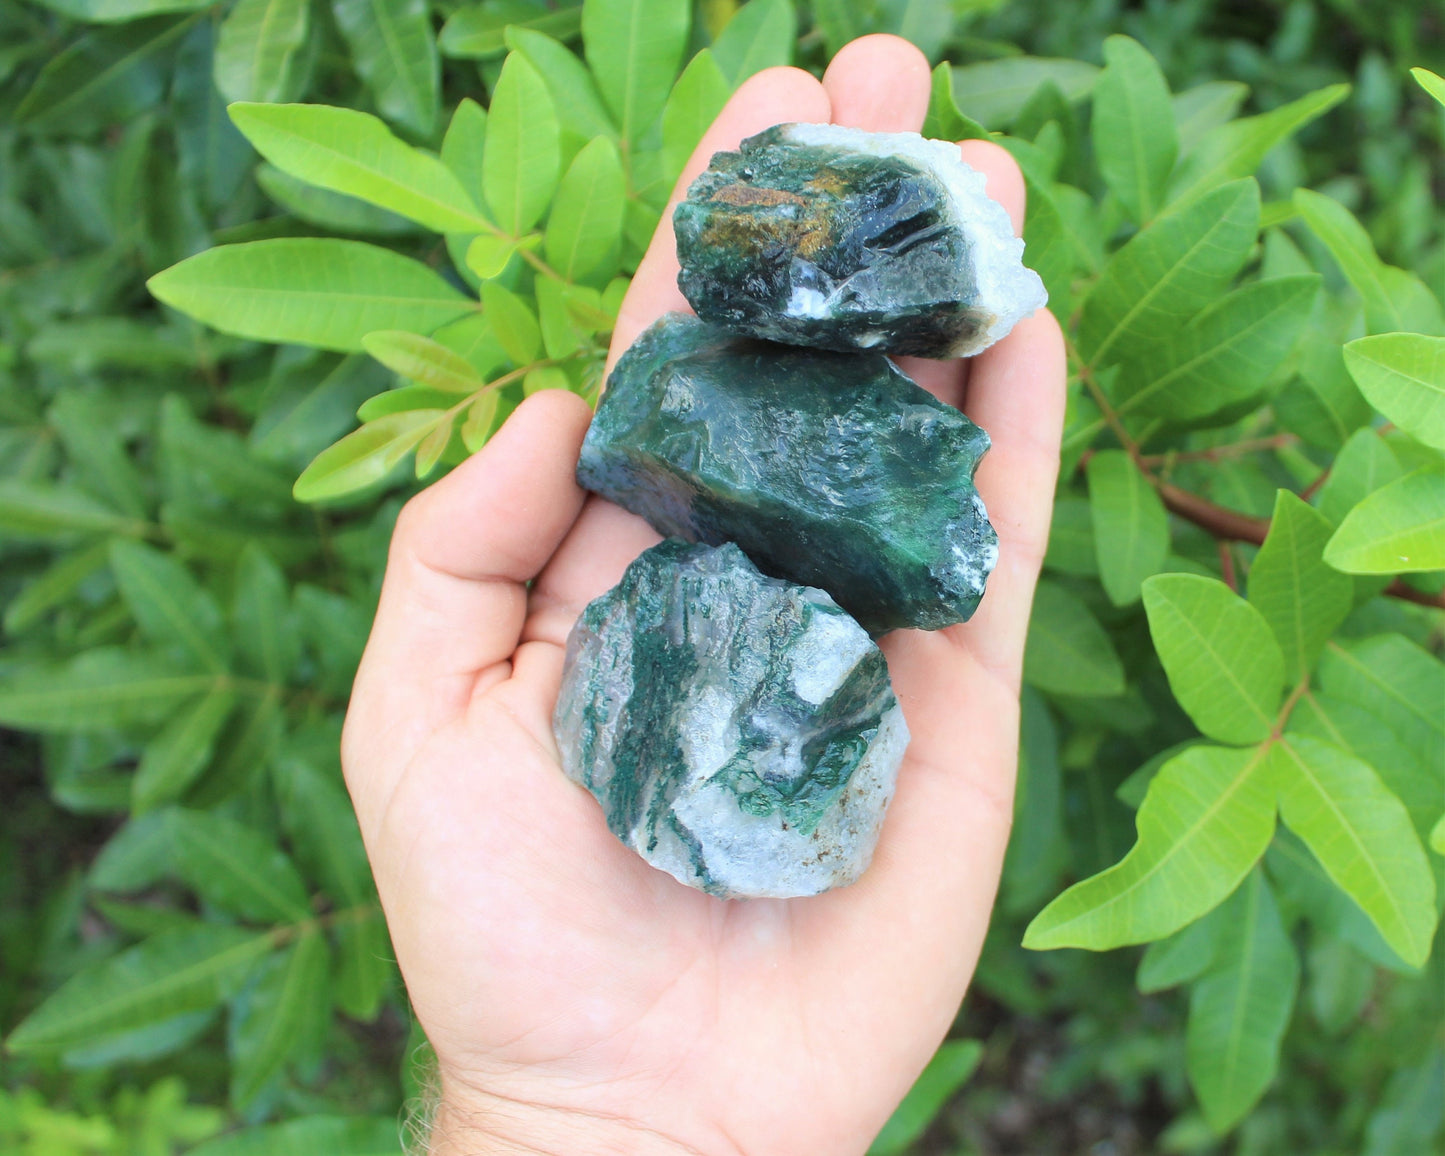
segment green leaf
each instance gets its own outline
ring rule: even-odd
[[[1227,184],[1186,207],[1159,218],[1134,237],[1112,256],[1084,304],[1079,333],[1081,351],[1094,367],[1129,356],[1132,351],[1168,338],[1180,324],[1214,301],[1242,266],[1255,242],[1259,225],[1259,191],[1252,179]]]
[[[873,15],[851,0],[814,0],[812,5],[816,27],[823,39],[827,54],[831,58],[845,45],[864,34],[868,29],[863,26],[864,17]]]
[[[1228,121],[1209,132],[1179,167],[1170,186],[1171,201],[1182,201],[1206,192],[1223,183],[1245,177],[1255,172],[1271,149],[1332,108],[1349,94],[1349,84],[1336,84],[1319,90],[1258,116]]]
[[[1445,1082],[1445,1047],[1436,1041],[1421,1063],[1399,1068],[1393,1072],[1367,1125],[1364,1156],[1411,1156],[1428,1151],[1441,1126],[1445,1110],[1445,1100],[1438,1091]],[[1445,83],[1436,95],[1445,104]]]
[[[127,22],[151,15],[193,11],[207,6],[207,0],[42,0],[43,6],[79,21],[102,24]]]
[[[1429,837],[1429,844],[1431,849],[1438,854],[1445,858],[1445,815],[1442,815],[1431,830]]]
[[[269,766],[285,726],[283,687],[268,686],[258,694],[251,694],[229,721],[217,745],[218,753],[211,768],[188,794],[188,802],[198,808],[212,807],[250,789]]]
[[[1018,769],[1014,800],[1014,820],[1004,866],[1002,904],[1009,913],[1034,913],[1055,891],[1055,881],[1064,864],[1063,805],[1058,729],[1042,696],[1026,686],[1020,697],[1021,717]]]
[[[53,564],[30,581],[6,606],[3,619],[5,632],[12,634],[21,634],[50,611],[69,601],[92,574],[109,563],[108,544],[103,541],[60,555]]]
[[[168,817],[173,847],[173,861],[178,876],[208,902],[233,916],[263,922],[307,920],[311,912],[304,886],[291,861],[271,840],[242,824],[218,814],[176,808]]]
[[[144,522],[147,511],[145,484],[141,474],[128,455],[121,433],[107,415],[78,391],[66,390],[57,397],[48,414],[48,424],[55,430],[65,447],[71,465],[90,489],[133,518]],[[31,357],[35,356],[33,339],[30,348]]]
[[[1024,660],[1024,679],[1031,685],[1050,693],[1089,696],[1110,696],[1123,693],[1125,686],[1124,670],[1109,636],[1082,601],[1065,587],[1047,580],[1041,580],[1035,593]]]
[[[1329,475],[1319,493],[1320,511],[1337,526],[1366,496],[1403,475],[1403,470],[1387,444],[1374,428],[1363,428],[1351,435],[1336,457]]]
[[[1328,693],[1370,712],[1399,738],[1423,766],[1437,768],[1445,763],[1445,719],[1438,707],[1445,698],[1445,664],[1399,634],[1386,634],[1356,641],[1329,644],[1319,664],[1319,684]]]
[[[1422,88],[1438,102],[1445,106],[1445,78],[1423,67],[1414,67],[1410,69],[1412,76]]]
[[[320,188],[282,171],[271,164],[263,163],[254,171],[257,183],[270,199],[286,212],[300,220],[334,233],[388,236],[412,233],[417,230],[414,223],[401,216],[367,203],[361,199]]]
[[[475,305],[425,265],[387,250],[351,240],[277,239],[222,246],[200,253],[150,278],[148,288],[161,301],[224,332],[270,342],[290,342],[347,352],[360,351],[365,334],[389,328],[426,333],[473,310]]]
[[[483,233],[473,238],[466,250],[464,260],[467,267],[481,280],[487,280],[501,275],[520,246],[513,238]]]
[[[183,184],[197,189],[205,205],[217,210],[231,203],[240,185],[253,166],[251,150],[226,116],[225,100],[214,84],[214,50],[218,26],[212,21],[201,21],[188,33],[177,54],[173,85],[169,99],[178,154],[177,174]]]
[[[1218,580],[1187,574],[1162,574],[1148,579],[1143,585],[1143,598],[1152,636],[1175,697],[1203,734],[1224,743],[1260,742],[1271,734],[1284,681],[1284,659],[1262,615]]]
[[[486,201],[502,231],[519,238],[542,218],[557,186],[560,162],[559,128],[552,100],[544,81],[524,56],[515,52],[508,57],[497,82],[489,109],[485,151],[482,164],[482,180]]]
[[[414,221],[437,232],[473,232],[490,227],[458,179],[439,158],[402,142],[377,117],[353,110],[322,105],[290,105],[238,103],[229,108],[233,122],[262,155],[283,172],[321,188],[351,196]]]
[[[706,131],[728,100],[731,91],[726,78],[709,50],[704,49],[693,57],[676,83],[662,112],[662,135],[665,166],[670,175],[680,175]]]
[[[158,102],[164,92],[164,79],[159,60],[199,19],[195,15],[179,18],[158,16],[86,33],[47,62],[22,100],[14,109],[13,120],[41,130],[79,133],[114,124],[122,124]]]
[[[551,366],[549,367],[540,367],[530,370],[523,379],[523,395],[528,396],[549,389],[570,389],[570,384],[565,372],[559,367]]]
[[[309,1116],[291,1120],[285,1123],[249,1128],[211,1140],[189,1150],[187,1156],[403,1156],[399,1125],[393,1116],[377,1118]]]
[[[911,1144],[923,1134],[944,1105],[973,1074],[983,1057],[983,1044],[976,1040],[950,1040],[943,1043],[868,1150],[868,1156],[895,1156],[908,1150]]]
[[[1215,967],[1192,990],[1186,1038],[1189,1077],[1207,1121],[1217,1134],[1225,1132],[1246,1115],[1274,1080],[1278,1065],[1280,1044],[1291,1016],[1298,988],[1299,961],[1262,872],[1256,871],[1231,902]]]
[[[275,467],[255,456],[235,432],[198,420],[179,396],[169,393],[161,401],[160,441],[166,473],[175,472],[185,479],[181,494],[192,498],[192,490],[203,487],[232,502],[249,507],[279,511],[291,509],[290,486],[285,476]]]
[[[473,402],[459,431],[468,452],[475,453],[484,445],[498,426],[501,413],[501,390],[492,389],[483,393]]]
[[[1296,346],[1299,373],[1272,401],[1277,419],[1283,428],[1298,435],[1310,445],[1337,453],[1354,432],[1369,424],[1374,414],[1347,371],[1341,347],[1316,323],[1306,328],[1305,339]]]
[[[582,18],[582,33],[586,60],[625,140],[636,141],[651,127],[662,110],[684,54],[690,28],[691,4],[684,0],[584,0]]]
[[[1426,765],[1382,720],[1361,706],[1324,691],[1311,690],[1302,697],[1290,715],[1288,730],[1311,736],[1342,750],[1374,768],[1386,785],[1404,804],[1417,833],[1426,839],[1440,804],[1441,785],[1439,771]]]
[[[550,265],[568,281],[575,281],[600,271],[606,277],[617,267],[604,268],[604,262],[617,251],[621,241],[626,194],[626,179],[616,146],[606,137],[598,137],[578,153],[558,188],[546,229],[546,254]]]
[[[1402,330],[1439,332],[1442,324],[1440,303],[1417,277],[1384,264],[1377,255],[1369,234],[1348,209],[1332,198],[1307,189],[1297,189],[1293,196],[1294,207],[1312,231],[1324,244],[1364,302],[1367,329],[1372,335]]]
[[[351,1018],[368,1023],[376,1020],[396,974],[394,955],[385,920],[378,910],[361,919],[350,920],[338,926],[336,933],[339,962],[334,981],[334,997],[338,1009]]]
[[[792,0],[752,0],[738,10],[712,45],[711,52],[730,85],[735,88],[752,75],[767,68],[792,64],[794,45],[797,39],[797,14]]]
[[[1414,333],[1392,333],[1357,339],[1344,346],[1344,359],[1350,373],[1369,402],[1394,424],[1420,441],[1437,449],[1445,449],[1445,337],[1432,337]]]
[[[63,665],[14,671],[0,681],[0,723],[17,728],[47,732],[82,732],[160,722],[187,700],[216,686],[215,675],[180,671],[158,657],[126,650],[105,648],[89,651]]]
[[[459,399],[456,393],[418,385],[410,385],[389,390],[368,399],[357,409],[357,416],[363,424],[370,423],[388,415],[417,410],[445,410],[451,408]]]
[[[592,75],[574,52],[551,37],[516,24],[507,29],[506,38],[507,45],[524,55],[543,78],[552,97],[561,129],[563,162],[569,161],[584,144],[596,137],[604,135],[616,140],[617,131],[610,118]]]
[[[330,1020],[329,954],[325,938],[317,929],[305,931],[293,945],[263,962],[253,983],[234,1004],[227,1047],[231,1064],[230,1102],[239,1111],[245,1111],[298,1052],[315,1051]]]
[[[220,612],[213,597],[197,583],[178,561],[150,547],[134,541],[119,539],[112,542],[110,552],[111,566],[122,594],[143,633],[157,645],[176,648],[198,664],[219,674],[227,670],[230,658],[229,641],[223,633]]]
[[[466,359],[433,339],[402,331],[391,330],[367,334],[362,343],[367,352],[388,368],[401,376],[431,389],[460,394],[472,393],[486,384],[481,376]]]
[[[1092,90],[1100,71],[1096,66],[1077,60],[1019,56],[1013,56],[966,65],[953,69],[953,89],[958,108],[981,124],[993,128],[1002,128],[1015,118],[1035,91],[1046,82],[1053,82],[1069,101],[1080,100]]]
[[[1445,470],[1437,466],[1421,469],[1387,485],[1366,497],[1345,517],[1324,551],[1325,562],[1341,571],[1358,574],[1388,574],[1445,569]]]
[[[1153,779],[1136,817],[1138,840],[1121,862],[1065,891],[1036,917],[1025,933],[1024,946],[1036,951],[1072,946],[1100,950],[1163,938],[1206,914],[1232,892],[1263,854],[1275,828],[1274,792],[1266,764],[1265,750],[1196,746],[1167,761]]]
[[[299,639],[293,622],[289,600],[290,588],[283,573],[258,542],[250,542],[243,550],[237,564],[232,619],[238,653],[247,671],[277,684],[286,683],[300,657]]]
[[[541,336],[537,320],[524,300],[495,281],[489,281],[483,285],[482,296],[485,314],[489,324],[514,364],[521,366],[535,361],[542,351]]]
[[[153,1024],[186,1013],[213,1008],[239,987],[260,958],[272,950],[272,936],[225,925],[210,924],[165,933],[82,970],[46,1000],[10,1034],[6,1044],[15,1053],[60,1051],[91,1042],[99,1037]]]
[[[946,62],[938,65],[932,72],[930,101],[922,131],[926,138],[961,142],[968,139],[989,139],[988,130],[959,110],[955,98],[952,67]]]
[[[1307,959],[1308,981],[1307,994],[1313,1017],[1327,1035],[1337,1036],[1356,1021],[1372,993],[1376,976],[1375,965],[1345,941],[1316,931]]]
[[[1277,744],[1271,758],[1278,789],[1281,814],[1286,824],[1307,844],[1330,878],[1364,910],[1389,944],[1406,962],[1419,967],[1428,956],[1436,924],[1435,885],[1424,851],[1403,804],[1387,789],[1373,769],[1344,751],[1308,736],[1290,734]]]
[[[1353,601],[1353,582],[1325,564],[1321,555],[1333,529],[1327,519],[1287,490],[1279,490],[1268,535],[1248,574],[1248,599],[1267,622],[1285,657],[1287,683],[1298,683],[1308,675],[1326,641],[1349,614]]]
[[[1260,391],[1296,345],[1313,306],[1321,282],[1317,274],[1276,278],[1250,283],[1218,299],[1174,333],[1125,364],[1114,389],[1117,411],[1122,414],[1137,410],[1181,421],[1196,419],[1243,401]]]
[[[214,77],[217,89],[230,101],[282,102],[296,99],[304,86],[307,66],[305,50],[309,33],[310,4],[305,0],[239,0],[219,28],[214,57]]]
[[[340,773],[330,777],[308,759],[292,754],[282,755],[273,777],[283,824],[297,858],[310,878],[318,882],[337,903],[355,906],[375,901],[372,875],[352,805],[340,781]]]
[[[506,52],[512,32],[523,31],[552,38],[569,39],[578,33],[581,23],[581,5],[551,9],[515,0],[462,6],[451,13],[442,29],[440,44],[444,55],[457,58],[490,59]]]
[[[1230,903],[1224,903],[1170,936],[1150,943],[1140,961],[1136,981],[1139,992],[1147,994],[1159,992],[1197,979],[1211,967],[1216,959],[1225,930],[1225,919],[1231,908]]]
[[[1097,577],[1098,567],[1091,511],[1088,499],[1065,495],[1056,498],[1050,526],[1048,544],[1044,564],[1045,568],[1067,574],[1083,577]]]
[[[1096,82],[1093,95],[1093,138],[1097,165],[1105,183],[1132,219],[1141,223],[1152,220],[1163,200],[1165,187],[1178,151],[1178,139],[1167,83],[1153,56],[1139,43],[1128,36],[1113,35],[1104,42],[1105,69]]]
[[[1087,467],[1090,507],[1098,569],[1105,592],[1116,606],[1129,605],[1139,599],[1142,581],[1161,570],[1170,547],[1167,515],[1160,498],[1125,452],[1105,449],[1092,456]]]
[[[332,9],[338,25],[351,50],[351,61],[371,92],[382,115],[423,138],[432,135],[439,109],[440,70],[436,41],[426,0],[332,0]]]
[[[145,524],[125,516],[76,489],[44,482],[7,478],[0,480],[0,533],[9,538],[34,539],[62,539],[77,534],[100,533],[135,533],[145,529]]]
[[[192,706],[178,713],[147,745],[138,765],[132,784],[132,813],[138,815],[155,807],[178,799],[211,762],[218,736],[235,706],[236,696],[228,686],[218,684]]]
[[[1232,120],[1249,93],[1249,86],[1238,81],[1210,81],[1173,95],[1171,102],[1177,128],[1180,156],[1188,155],[1209,131]]]
[[[107,841],[91,865],[87,880],[89,888],[105,891],[131,892],[149,888],[162,881],[171,871],[171,847],[165,812],[157,811],[129,819]]]
[[[299,502],[316,502],[344,495],[381,481],[409,453],[413,450],[443,416],[440,409],[423,409],[394,413],[370,422],[319,454],[296,481],[294,493]]]
[[[440,155],[442,161],[460,181],[470,202],[474,194],[479,197],[482,189],[482,162],[484,154],[487,123],[487,111],[470,98],[464,98],[454,110],[443,140]]]

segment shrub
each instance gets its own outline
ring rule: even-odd
[[[1388,21],[1295,0],[1263,31],[1219,4],[1049,10],[1033,4],[751,0],[588,0],[581,7],[505,0],[432,11],[415,0],[244,0],[214,8],[189,0],[0,0],[0,470],[5,651],[0,660],[0,722],[36,739],[9,738],[5,887],[32,892],[7,919],[0,996],[16,1096],[0,1100],[0,1134],[39,1151],[110,1151],[136,1128],[157,1153],[214,1133],[220,1117],[184,1103],[183,1085],[253,1134],[204,1141],[198,1153],[250,1142],[341,1153],[386,1151],[419,1057],[336,758],[339,721],[372,611],[391,523],[404,495],[477,449],[527,392],[559,387],[594,396],[617,307],[686,157],[732,89],[758,68],[795,61],[815,68],[853,35],[882,28],[911,36],[940,63],[926,133],[994,137],[1015,155],[1028,182],[1027,253],[1070,340],[1070,408],[1054,527],[1028,643],[1018,815],[994,928],[958,1032],[929,1069],[874,1150],[1003,1150],[1098,1135],[1173,1151],[1425,1153],[1440,1131],[1442,964],[1433,948],[1445,878],[1445,670],[1440,661],[1445,564],[1445,354],[1438,186],[1445,82],[1402,75],[1438,19],[1424,3],[1392,6]]]

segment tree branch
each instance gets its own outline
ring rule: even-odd
[[[1157,482],[1157,491],[1166,508],[1223,540],[1240,541],[1262,546],[1269,529],[1269,519],[1258,518],[1219,506],[1197,495],[1166,482]]]
[[[1445,591],[1433,595],[1416,589],[1397,577],[1384,589],[1383,594],[1435,609],[1445,609]]]
[[[1225,508],[1197,495],[1165,482],[1156,482],[1157,492],[1168,510],[1204,529],[1222,542],[1240,541],[1262,546],[1268,533],[1270,521]],[[1430,594],[1418,590],[1397,578],[1381,593],[1433,609],[1445,609],[1445,592]]]

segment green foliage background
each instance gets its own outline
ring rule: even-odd
[[[870,30],[909,36],[938,64],[929,135],[994,136],[1018,158],[1029,184],[1028,252],[1070,337],[1070,408],[1055,523],[1028,643],[1018,818],[990,940],[957,1030],[873,1148],[876,1153],[1086,1152],[1398,1154],[1441,1152],[1445,971],[1435,941],[1445,882],[1445,319],[1445,120],[1443,70],[1445,17],[1431,1],[1290,0],[1056,4],[1040,0],[701,0],[482,0],[0,0],[0,717],[5,801],[0,826],[0,1150],[30,1153],[396,1153],[401,1109],[426,1075],[336,761],[340,716],[372,612],[391,523],[407,494],[481,444],[527,391],[558,386],[593,395],[616,308],[686,156],[731,89],[757,69],[789,61],[818,71],[841,43]]]

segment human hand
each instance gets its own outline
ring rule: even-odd
[[[1042,311],[970,363],[903,361],[904,370],[945,402],[962,406],[994,439],[977,479],[1000,540],[999,561],[980,609],[969,623],[932,633],[899,630],[881,641],[912,738],[872,867],[856,885],[808,899],[720,901],[651,868],[611,834],[593,797],[563,777],[551,729],[566,636],[582,606],[611,586],[656,536],[643,521],[577,489],[573,471],[590,412],[578,397],[558,390],[530,397],[486,448],[406,506],[396,528],[377,618],[356,682],[343,740],[343,762],[412,1004],[438,1056],[443,1096],[431,1144],[434,1154],[530,1153],[833,1156],[862,1153],[946,1033],[970,979],[986,929],[1011,821],[1022,655],[1030,603],[1047,536],[1064,405],[1063,342],[1052,316]],[[893,37],[867,37],[840,51],[821,83],[798,69],[770,69],[745,83],[705,136],[678,185],[678,197],[713,154],[778,121],[830,121],[885,132],[920,128],[929,97],[929,70],[918,50]],[[664,310],[682,309],[669,209],[626,298],[613,340],[613,359]],[[1021,227],[1024,187],[1014,162],[995,144],[967,142],[962,152]]]

